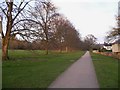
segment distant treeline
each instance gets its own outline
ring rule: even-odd
[[[32,42],[30,42],[23,40],[19,40],[16,38],[12,38],[10,41],[9,45],[9,49],[14,49],[29,50],[46,50],[46,46],[50,46],[48,48],[48,50],[57,50],[61,51],[68,50],[66,51],[79,50],[89,50],[96,49],[100,49],[100,45],[96,43],[95,43],[93,35],[88,35],[83,39],[85,40],[81,40],[81,38],[75,35],[75,36],[71,34],[73,34],[72,32],[69,36],[69,33],[66,40],[65,38],[62,42],[58,42],[55,38],[51,38],[49,41],[48,45],[46,45],[46,40],[40,39],[36,40]]]

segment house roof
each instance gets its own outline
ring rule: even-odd
[[[104,46],[112,46],[112,43],[108,43],[104,42]]]
[[[119,39],[117,40],[112,44],[120,44],[120,39]]]

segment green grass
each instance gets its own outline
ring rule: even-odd
[[[98,80],[100,87],[101,88],[118,88],[118,60],[114,58],[106,56],[105,56],[98,54],[92,54],[92,57],[96,72]]]
[[[34,51],[16,50],[11,50],[10,49],[9,54],[11,60],[7,61],[3,61],[3,68],[2,75],[3,73],[2,82],[3,80],[2,84],[3,88],[47,88],[51,83],[51,82],[55,80],[55,78],[59,75],[65,70],[75,61],[80,58],[80,57],[85,53],[80,51],[74,52],[65,53],[50,52],[50,54],[48,55],[44,55],[44,51],[38,51],[40,50]]]

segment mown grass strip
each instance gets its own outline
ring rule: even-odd
[[[80,51],[74,52],[65,53],[50,52],[50,54],[48,55],[44,55],[44,51],[33,51],[19,50],[15,50],[13,51],[9,51],[9,55],[11,60],[7,61],[3,61],[3,84],[3,88],[47,88],[55,78],[68,68],[71,64],[80,58],[80,57],[85,53]]]
[[[100,88],[118,88],[118,62],[120,61],[114,58],[98,54],[96,54],[92,53],[91,55],[92,57],[96,72],[97,76],[100,86]]]

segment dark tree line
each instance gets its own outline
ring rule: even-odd
[[[101,48],[101,47],[98,43],[97,45],[96,38],[91,34],[87,35],[84,39],[85,40],[81,40],[80,36],[79,38],[79,34],[76,30],[72,29],[74,30],[71,29],[69,33],[69,28],[68,30],[69,34],[68,32],[67,35],[62,32],[61,33],[59,32],[60,33],[59,35],[57,31],[54,35],[54,37],[49,40],[49,42],[48,49],[51,50],[58,50],[60,52],[64,51],[68,52],[66,51],[79,50],[100,50]],[[16,49],[31,50],[46,50],[45,44],[46,46],[46,41],[41,39],[36,39],[32,42],[30,42],[23,40],[19,40],[16,38],[11,38],[10,42],[9,49]]]
[[[48,33],[49,38],[48,43],[48,47],[47,45],[48,50],[59,50],[61,52],[63,50],[67,50],[65,51],[72,50],[79,50],[81,45],[80,45],[81,43],[79,42],[81,42],[78,31],[75,28],[67,19],[62,16],[58,15],[56,19],[55,18],[53,22],[52,20],[53,27],[52,25],[52,31]],[[10,41],[11,43],[10,42],[10,47],[8,48],[15,49],[33,49],[31,50],[37,49],[41,49],[46,50],[46,41],[45,36],[42,35],[42,32],[39,37],[39,34],[36,39],[35,39],[31,42],[28,43],[28,41],[24,41],[24,44],[23,41],[17,40],[18,39],[13,37]],[[24,48],[20,48],[24,46],[25,46],[27,47]],[[30,46],[32,47],[29,47]]]

